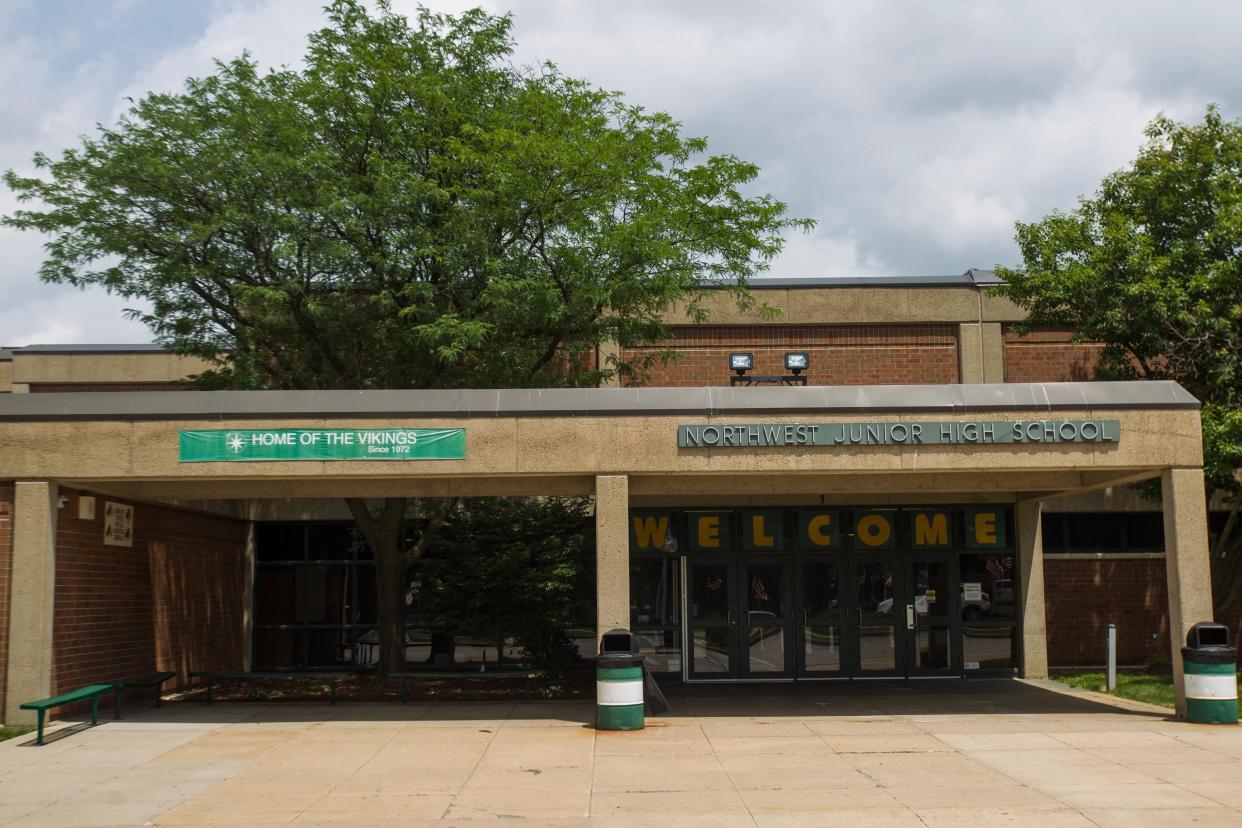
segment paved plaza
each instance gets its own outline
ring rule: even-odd
[[[1028,825],[1049,826],[1242,825],[1242,728],[1200,726],[1170,721],[1156,709],[1129,703],[1103,704],[1086,695],[1055,692],[1039,682],[950,682],[678,690],[671,715],[653,719],[642,733],[598,733],[590,727],[591,702],[387,704],[170,704],[159,710],[132,705],[126,719],[90,728],[68,723],[57,728],[45,747],[34,747],[32,735],[0,744],[0,824],[17,826],[248,825],[470,825],[503,818],[506,825],[917,826]]]

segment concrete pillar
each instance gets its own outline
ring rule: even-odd
[[[1016,505],[1016,523],[1019,571],[1018,576],[1020,595],[1019,616],[1022,626],[1022,675],[1026,678],[1047,678],[1048,674],[1044,568],[1041,521],[1042,505],[1039,501],[1022,501]]]
[[[1186,707],[1181,652],[1187,632],[1194,623],[1213,620],[1213,610],[1204,475],[1200,468],[1176,468],[1163,470],[1162,489],[1171,646],[1177,715],[1184,718]]]
[[[615,369],[619,354],[619,349],[617,343],[611,339],[600,344],[597,349],[597,357],[600,369]],[[601,384],[601,387],[621,387],[620,376],[615,376]]]
[[[596,517],[597,640],[604,632],[617,627],[626,628],[630,627],[629,598],[629,584],[628,479],[626,475],[596,475],[595,509]]]
[[[983,322],[980,326],[980,343],[983,383],[1004,383],[1004,352],[1003,335],[1001,323],[995,322]]]
[[[22,702],[51,696],[52,637],[55,578],[55,546],[58,506],[58,488],[55,483],[44,481],[17,481],[15,485],[13,523],[6,707],[3,720],[10,725],[35,724],[35,712],[19,710]]]
[[[960,323],[958,337],[959,367],[959,382],[965,384],[975,384],[984,382],[981,323]]]

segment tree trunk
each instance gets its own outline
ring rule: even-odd
[[[402,537],[406,514],[407,502],[405,498],[387,498],[379,514],[373,514],[364,499],[348,498],[346,503],[366,537],[374,556],[377,592],[377,630],[380,649],[379,674],[384,675],[405,670],[405,638],[403,626],[403,595],[406,573],[406,554]]]
[[[434,632],[431,636],[431,641],[429,661],[433,666],[452,666],[455,662],[455,637],[454,633]]]

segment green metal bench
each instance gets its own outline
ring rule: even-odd
[[[99,697],[108,692],[115,692],[118,698],[117,711],[119,718],[119,703],[120,687],[116,684],[93,684],[49,698],[21,703],[20,708],[24,710],[33,710],[37,712],[37,734],[36,745],[43,745],[43,734],[46,711],[53,708],[80,701],[91,700],[91,725],[96,725],[98,721],[98,707]]]
[[[207,691],[206,704],[213,704],[213,685],[218,681],[232,681],[243,682],[252,680],[279,679],[317,679],[326,681],[330,684],[331,694],[331,703],[335,704],[337,699],[336,688],[336,681],[344,675],[338,672],[334,673],[280,672],[239,672],[217,671],[198,671],[189,673],[189,678],[204,678],[207,682]]]
[[[530,684],[532,679],[546,677],[546,671],[538,669],[515,668],[501,669],[485,671],[405,671],[388,673],[389,678],[399,678],[401,682],[401,698],[402,704],[408,703],[408,682],[412,679],[428,678],[433,679],[469,679],[473,680],[486,679],[523,678],[525,701],[530,702]]]
[[[127,688],[156,688],[155,703],[157,708],[161,706],[162,686],[168,680],[176,677],[176,672],[166,671],[149,674],[129,677],[112,682],[118,687],[115,699],[115,718],[121,719],[122,696]]]

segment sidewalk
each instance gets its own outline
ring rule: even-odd
[[[204,825],[474,825],[504,817],[506,825],[916,826],[1027,825],[1242,825],[1242,728],[1198,726],[1169,721],[1160,712],[1130,709],[1018,682],[938,683],[766,688],[692,688],[672,693],[673,715],[650,720],[642,733],[598,733],[590,727],[591,703],[380,705],[170,705],[84,730],[61,726],[43,749],[23,737],[0,745],[0,824],[37,826]]]

